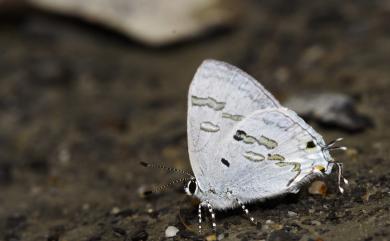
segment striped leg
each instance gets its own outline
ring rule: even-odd
[[[202,207],[203,203],[200,203],[198,206],[198,215],[199,221],[198,219],[199,223],[199,226],[198,227],[200,235],[202,232],[202,225],[201,227],[202,219]]]
[[[210,211],[212,222],[212,226],[214,231],[216,232],[216,225],[215,218],[215,214],[210,203],[208,202],[207,201],[207,206],[209,213]]]
[[[255,221],[254,217],[253,217],[249,215],[249,211],[243,203],[238,199],[236,199],[238,204],[240,205],[245,214],[249,219],[252,223],[256,225],[257,223],[257,221]]]

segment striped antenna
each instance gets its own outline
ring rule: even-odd
[[[331,143],[326,144],[326,146],[322,148],[325,150],[333,151],[334,150],[345,150],[343,151],[347,150],[347,147],[343,146],[335,146],[336,143],[341,141],[344,139],[342,138],[337,138],[337,139],[330,142]]]
[[[169,182],[170,183],[160,185],[153,188],[153,190],[148,191],[144,192],[144,195],[150,195],[152,194],[164,192],[167,188],[174,184],[181,183],[183,183],[187,181],[191,180],[191,178],[179,178],[181,179],[176,179]]]
[[[161,165],[157,164],[153,164],[141,161],[140,164],[145,167],[160,169],[163,169],[168,171],[169,172],[173,172],[186,175],[192,178],[195,178],[191,174],[183,170],[181,170],[174,168],[168,167]]]

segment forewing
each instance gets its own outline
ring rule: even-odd
[[[214,184],[218,192],[231,191],[233,195],[245,201],[274,196],[282,193],[299,191],[301,181],[311,175],[318,175],[313,172],[314,168],[324,167],[323,172],[329,173],[333,164],[328,161],[332,160],[329,152],[322,149],[325,144],[323,138],[292,111],[285,108],[273,108],[255,112],[236,125],[223,142],[222,146],[215,157],[215,161],[224,159],[228,166],[221,161],[218,170],[214,175]]]
[[[218,167],[219,161],[215,164],[215,159],[217,151],[221,146],[222,141],[227,134],[231,132],[234,125],[256,110],[275,107],[280,107],[279,102],[253,78],[237,68],[233,66],[223,62],[212,60],[205,60],[198,69],[191,84],[188,97],[188,113],[187,122],[189,154],[193,171],[201,186],[207,182],[206,179],[213,175],[214,168]]]

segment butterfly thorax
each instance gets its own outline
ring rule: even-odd
[[[228,191],[230,190],[222,191],[217,191],[212,188],[210,188],[206,190],[200,190],[194,195],[202,202],[206,202],[210,204],[216,209],[222,210],[228,208],[233,208],[237,206],[238,204],[234,196]]]
[[[184,189],[187,195],[195,197],[199,199],[201,203],[207,203],[211,205],[216,209],[221,209],[232,208],[238,205],[236,200],[237,200],[234,196],[232,191],[228,189],[224,190],[217,190],[210,185],[209,187],[200,187],[198,182],[193,177],[187,184]]]

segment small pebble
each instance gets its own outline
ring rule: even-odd
[[[174,226],[168,226],[166,230],[165,231],[165,237],[169,238],[171,237],[175,237],[179,230],[179,229]]]
[[[265,223],[268,224],[273,224],[274,222],[273,221],[268,219],[268,221],[267,219]]]
[[[313,64],[322,58],[325,53],[325,51],[321,46],[315,45],[306,49],[303,53],[302,59],[301,60],[301,64],[305,67],[307,67]]]
[[[313,225],[320,226],[321,224],[321,222],[316,220],[312,220],[311,222]]]
[[[120,211],[121,210],[117,207],[113,207],[111,211],[111,214],[115,215],[119,213]]]
[[[84,211],[88,211],[90,208],[90,204],[88,203],[84,203],[82,206],[82,210]]]
[[[216,234],[212,234],[206,237],[206,241],[216,241],[217,239],[217,238]]]
[[[296,217],[298,214],[292,211],[288,211],[288,213],[287,213],[289,217]]]
[[[154,209],[152,208],[148,208],[147,210],[147,214],[148,213],[150,214],[154,212]]]
[[[308,191],[310,194],[319,195],[325,196],[327,191],[327,187],[325,183],[325,182],[317,180],[318,181],[315,181],[309,186]]]
[[[67,166],[70,162],[71,156],[69,149],[65,148],[61,148],[59,151],[58,155],[58,159],[61,165],[62,164],[63,166]]]

